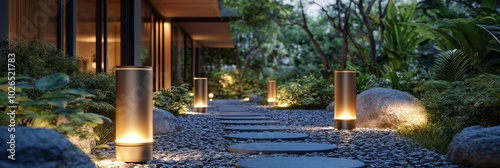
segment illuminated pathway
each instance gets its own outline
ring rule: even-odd
[[[348,159],[343,159],[323,157],[300,157],[296,158],[282,157],[269,157],[265,158],[249,159],[236,163],[236,167],[255,168],[266,168],[264,167],[274,168],[278,166],[289,168],[299,166],[299,167],[316,168],[324,168],[326,164],[329,167],[350,168],[367,167],[364,163],[356,160]],[[299,154],[304,154],[318,152],[334,152],[336,148],[334,144],[303,142],[276,142],[266,143],[260,142],[258,143],[237,143],[228,147],[228,151],[237,153],[260,154],[272,154],[276,153]],[[239,141],[256,140],[267,140],[271,141],[282,140],[303,140],[308,138],[308,134],[298,133],[270,132],[246,132],[242,133],[235,133],[224,136],[225,138]],[[242,116],[240,117],[215,117],[220,120],[219,124],[248,125],[279,124],[280,122],[276,120],[268,120],[272,118],[263,116],[258,117],[252,116]],[[248,112],[246,110],[237,105],[228,105],[222,101],[221,105],[217,106],[217,102],[213,104],[219,109],[219,113],[222,112],[229,114],[233,112]],[[277,127],[267,126],[261,126],[255,130],[250,129],[253,127],[242,127],[246,131],[260,131],[264,129],[272,129]],[[288,160],[294,160],[294,162]]]
[[[237,164],[241,167],[263,167],[263,165],[254,165],[259,163],[276,168],[287,167],[277,163],[289,163],[301,167],[330,167],[334,165],[341,166],[346,163],[343,159],[358,160],[371,167],[458,167],[446,161],[445,156],[413,144],[407,139],[399,136],[396,130],[359,128],[350,131],[333,129],[333,113],[325,110],[300,110],[296,109],[286,110],[273,110],[266,106],[258,105],[254,103],[244,103],[238,100],[215,100],[209,102],[208,113],[196,113],[179,116],[176,120],[182,130],[177,132],[154,136],[153,159],[144,164],[117,162],[113,143],[108,143],[111,149],[98,149],[93,151],[93,159],[98,167],[128,167],[149,168],[153,167],[168,168],[194,168],[198,167],[207,168],[234,168]],[[239,144],[266,143],[286,143],[310,143],[335,146],[334,150],[328,152],[296,153],[282,153],[266,152],[254,154],[231,152],[228,148],[233,145]],[[246,117],[268,117],[279,122],[279,125],[242,125],[220,124],[219,121],[234,121],[215,119],[219,117]],[[288,139],[272,139],[271,132],[278,133],[291,133]],[[258,137],[258,139],[233,138],[234,135],[239,136]],[[305,165],[303,164],[318,163],[315,165]],[[299,136],[308,135],[305,139]],[[264,133],[262,134],[249,134],[251,133]],[[354,163],[349,166],[356,167]]]

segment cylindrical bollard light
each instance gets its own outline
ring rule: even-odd
[[[276,81],[274,80],[269,80],[267,84],[268,85],[267,92],[267,97],[268,105],[274,106],[275,105],[276,105],[277,98],[276,91]]]
[[[143,163],[152,159],[153,151],[153,95],[152,68],[149,66],[118,66],[116,69],[116,149],[116,159],[121,161]]]
[[[194,110],[195,112],[199,112],[206,113],[207,111],[208,103],[207,99],[208,95],[208,87],[207,78],[203,78],[195,77],[194,80]]]
[[[356,128],[356,71],[348,71],[344,70],[342,71],[335,71],[335,79],[334,83],[335,87],[334,104],[334,127],[339,130],[342,129],[351,130]]]

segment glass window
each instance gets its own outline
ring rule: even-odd
[[[53,45],[55,47],[57,44],[57,6],[58,8],[57,0],[10,0],[9,3],[9,39],[16,40],[35,40],[37,39],[47,44]]]
[[[82,70],[95,72],[96,66],[96,1],[90,1],[78,0],[76,6],[76,53],[77,57],[81,58],[81,62],[79,65]]]
[[[152,53],[151,48],[151,36],[152,16],[152,10],[146,2],[142,1],[141,12],[142,12],[141,17],[142,22],[141,49],[141,61],[143,66],[152,66],[152,61],[151,57]]]
[[[121,21],[120,23],[121,15],[120,0],[108,0],[108,55],[108,60],[109,70],[113,69],[121,64],[121,45],[120,41],[121,37]]]

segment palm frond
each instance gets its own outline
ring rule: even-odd
[[[437,55],[435,59],[435,66],[434,68],[436,76],[436,79],[441,80],[449,81],[450,82],[463,80],[469,68],[470,64],[470,59],[467,54],[467,53],[462,50],[448,50],[450,51],[445,51]]]

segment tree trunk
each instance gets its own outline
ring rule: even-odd
[[[342,62],[341,69],[346,69],[346,65],[348,54],[348,30],[345,30],[345,28],[342,32],[343,43],[342,48]]]
[[[327,71],[331,70],[330,69],[328,62],[324,53],[317,41],[314,38],[312,33],[306,25],[305,27],[303,27],[307,34],[310,40],[313,44],[315,48],[320,56],[322,60],[323,65],[324,64],[326,72]]]

